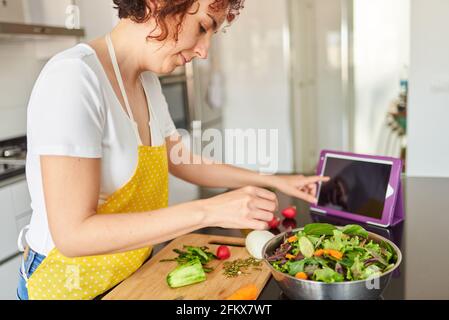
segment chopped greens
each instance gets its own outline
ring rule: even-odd
[[[200,247],[190,246],[184,245],[183,248],[185,250],[173,249],[174,252],[178,254],[178,257],[171,259],[164,259],[159,261],[162,262],[177,261],[179,265],[186,264],[193,261],[200,261],[203,266],[205,272],[209,272],[213,270],[212,268],[205,267],[206,264],[213,260],[218,258],[214,254],[208,251],[210,249],[207,247]]]
[[[379,276],[393,268],[397,260],[397,255],[394,249],[386,242],[377,243],[368,238],[368,232],[362,227],[358,225],[347,225],[339,229],[331,224],[315,223],[307,225],[301,230],[284,238],[284,242],[275,250],[271,256],[266,256],[267,261],[278,271],[304,279],[306,274],[308,280],[319,281],[327,283],[362,280]]]

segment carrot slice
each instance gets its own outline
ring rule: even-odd
[[[325,252],[329,255],[333,257],[338,260],[341,260],[343,256],[343,253],[339,251],[330,249],[331,250],[326,250],[329,252]]]
[[[292,236],[290,237],[286,240],[290,243],[294,242],[298,240],[297,236]]]
[[[321,249],[317,250],[316,250],[314,254],[314,256],[318,256],[318,257],[322,256],[325,252],[325,250]]]
[[[256,300],[258,295],[258,290],[255,284],[250,284],[239,289],[226,299],[227,300]]]
[[[298,272],[295,276],[295,278],[305,280],[309,279],[308,278],[307,274],[304,272]]]
[[[295,256],[291,254],[287,254],[284,256],[288,259],[290,259],[290,260],[295,258]]]

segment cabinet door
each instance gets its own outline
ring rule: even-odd
[[[27,212],[31,212],[31,200],[26,180],[24,180],[14,184],[11,188],[12,194],[13,206],[16,217],[22,216]]]
[[[14,210],[12,202],[11,188],[7,187],[0,189],[0,261],[18,252],[17,245],[17,229],[14,214]]]
[[[18,256],[1,265],[0,266],[0,300],[16,300],[17,294],[17,287],[19,276],[19,270],[21,262],[21,255]]]
[[[3,0],[1,1],[0,2],[0,21],[4,22],[17,23],[23,23],[24,21],[24,12],[23,5],[22,1],[12,0]]]

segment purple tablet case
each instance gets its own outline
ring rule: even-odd
[[[312,205],[311,210],[351,220],[383,227],[393,226],[404,220],[404,213],[401,181],[402,163],[401,159],[389,157],[374,156],[336,151],[323,150],[320,155],[320,160],[317,169],[317,175],[322,175],[324,172],[324,165],[327,154],[332,154],[359,158],[361,161],[366,160],[368,163],[371,160],[379,160],[391,162],[392,166],[389,181],[389,185],[394,192],[389,197],[385,199],[384,208],[382,214],[381,219],[374,218],[337,210],[333,208],[326,207],[322,207],[318,205]]]

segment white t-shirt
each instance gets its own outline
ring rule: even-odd
[[[33,211],[29,230],[26,235],[26,241],[33,250],[45,256],[55,247],[49,229],[43,190],[40,163],[40,155],[53,155],[92,158],[101,158],[101,180],[99,204],[127,182],[133,174],[137,164],[137,153],[138,143],[132,121],[122,107],[94,50],[86,44],[81,44],[58,54],[49,61],[41,73],[33,89],[28,108],[27,132],[28,148],[26,167],[27,180],[32,202],[31,206]],[[142,75],[143,86],[153,110],[150,114],[150,126],[153,146],[162,145],[165,138],[175,133],[176,129],[169,113],[167,103],[163,95],[158,77],[154,73],[147,72]]]

